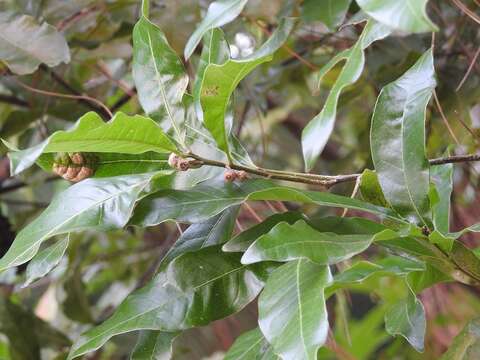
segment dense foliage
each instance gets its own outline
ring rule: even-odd
[[[231,359],[476,359],[480,357],[479,293],[480,257],[475,237],[480,230],[478,202],[478,148],[480,122],[478,44],[480,40],[478,2],[410,0],[229,0],[205,1],[145,0],[15,1],[0,2],[0,135],[5,155],[0,164],[0,359],[72,359],[76,358],[193,359],[208,357]]]

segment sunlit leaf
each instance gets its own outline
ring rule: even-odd
[[[305,259],[301,259],[284,264],[271,274],[259,299],[259,326],[264,336],[272,346],[274,351],[283,359],[287,360],[316,359],[317,350],[326,342],[328,330],[328,316],[325,302],[324,289],[332,280],[329,268],[323,265],[319,265]]]
[[[54,132],[47,140],[36,146],[23,150],[9,153],[12,174],[18,174],[30,166],[39,158],[42,153],[69,152],[95,152],[137,154],[148,152],[166,153],[176,151],[176,146],[172,141],[153,120],[139,115],[129,116],[119,112],[106,124],[96,113],[90,112],[80,118],[76,124],[71,130]]]
[[[430,32],[438,30],[434,23],[429,19],[426,13],[426,7],[428,0],[404,0],[400,1],[394,0],[357,0],[358,5],[369,15],[378,21],[393,28],[408,32],[416,33],[425,32]]]
[[[56,196],[42,214],[18,233],[12,246],[0,261],[0,271],[22,264],[33,258],[38,251],[41,244],[50,237],[67,233],[95,229],[104,231],[111,229],[122,228],[127,222],[130,217],[136,201],[143,190],[147,188],[154,175],[146,174],[100,179],[88,179],[72,186]]]
[[[292,224],[299,220],[304,218],[304,215],[299,212],[286,212],[284,213],[274,214],[263,221],[242,232],[227,242],[222,249],[227,252],[245,252],[251,244],[261,236],[267,233],[276,225],[281,222]]]
[[[337,63],[343,60],[347,61],[333,86],[320,113],[313,118],[304,129],[302,133],[302,146],[306,170],[308,171],[312,169],[316,161],[323,150],[333,130],[337,112],[337,107],[340,95],[344,88],[355,83],[362,74],[365,63],[365,57],[364,50],[374,41],[382,39],[390,34],[390,29],[371,20],[367,22],[360,37],[353,47],[339,54],[326,64],[324,68],[319,71],[319,79]]]
[[[220,27],[234,20],[241,12],[248,1],[249,0],[218,0],[211,3],[209,6],[206,14],[202,21],[189,39],[185,47],[184,54],[186,60],[188,60],[206,32],[211,29]]]
[[[143,226],[153,226],[168,220],[176,220],[182,222],[195,223],[204,221],[218,214],[228,207],[241,204],[249,200],[266,200],[291,201],[314,204],[322,206],[345,207],[368,212],[381,216],[397,218],[390,210],[363,202],[359,200],[324,192],[308,191],[278,185],[266,180],[257,179],[248,181],[238,185],[233,183],[226,183],[222,180],[198,185],[188,190],[163,190],[145,197],[137,206],[131,224]]]
[[[270,38],[256,51],[247,57],[240,59],[231,59],[221,64],[210,63],[206,68],[204,73],[200,91],[200,101],[203,112],[203,119],[205,127],[209,130],[221,150],[225,152],[230,160],[231,156],[229,146],[229,136],[231,125],[226,122],[228,106],[232,94],[242,79],[246,76],[256,67],[262,63],[272,60],[274,52],[280,48],[287,39],[295,24],[295,19],[291,18],[284,18]]]
[[[193,252],[188,252],[176,258],[146,286],[128,296],[109,319],[100,325],[86,332],[76,341],[69,355],[69,360],[96,349],[103,345],[107,340],[116,335],[135,330],[157,330],[172,332],[196,326],[201,326],[239,311],[256,297],[263,286],[266,274],[264,265],[247,266],[240,264],[240,255],[223,253],[218,245]]]
[[[371,147],[372,157],[381,186],[387,200],[397,212],[415,222],[425,225],[429,225],[429,164],[425,154],[425,115],[426,107],[436,83],[434,72],[432,53],[430,49],[405,73],[398,79],[383,88],[378,98],[372,119],[371,136]]]
[[[133,33],[134,56],[133,61],[133,76],[138,92],[139,100],[145,112],[159,119],[166,118],[174,130],[177,140],[184,143],[184,132],[180,126],[183,121],[184,114],[181,103],[189,81],[188,76],[185,72],[181,61],[178,56],[170,46],[164,34],[158,27],[148,20],[144,12],[135,26]]]
[[[304,220],[299,220],[293,224],[289,224],[285,222],[281,222],[273,227],[268,233],[258,238],[247,250],[242,258],[242,263],[247,264],[268,260],[277,261],[287,261],[305,258],[318,264],[325,265],[331,265],[347,259],[367,249],[374,239],[374,235],[359,235],[355,234],[347,235],[340,235],[329,232],[321,232],[308,225]]]

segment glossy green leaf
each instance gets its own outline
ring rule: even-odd
[[[99,179],[88,179],[76,184],[54,197],[51,203],[43,213],[18,233],[12,246],[0,261],[0,271],[25,263],[34,257],[38,251],[41,244],[50,237],[67,233],[93,229],[102,230],[121,228],[126,224],[131,215],[136,201],[144,189],[148,187],[154,175],[149,174]]]
[[[209,30],[220,27],[234,20],[241,12],[248,1],[249,0],[218,0],[211,3],[208,8],[207,13],[195,31],[189,39],[185,47],[184,54],[186,60],[188,60],[203,37]]]
[[[350,258],[355,255],[367,249],[374,239],[374,235],[340,235],[329,232],[321,232],[308,225],[304,220],[300,220],[291,225],[285,222],[281,222],[273,227],[267,234],[263,235],[259,238],[247,249],[242,258],[242,263],[249,264],[257,262],[270,260],[275,261],[287,261],[305,258],[320,265],[329,265],[337,263]]]
[[[328,267],[311,262],[305,259],[301,259],[284,264],[271,274],[258,301],[259,311],[259,325],[263,334],[278,355],[285,360],[317,359],[317,350],[326,342],[329,324],[324,294],[324,288],[331,282],[332,278]]]
[[[396,29],[413,33],[430,32],[438,30],[434,23],[429,19],[426,13],[426,5],[428,0],[405,0],[401,1],[393,0],[357,0],[358,5],[370,16],[381,23]]]
[[[379,182],[377,174],[373,171],[367,169],[361,174],[360,187],[360,192],[364,200],[370,203],[388,208],[390,206],[386,200]]]
[[[453,164],[442,164],[444,165],[435,166],[430,169],[430,178],[435,187],[437,198],[438,196],[437,202],[430,201],[432,205],[432,211],[433,223],[436,230],[443,234],[449,234],[450,218],[450,208],[451,196],[453,189]]]
[[[259,328],[257,328],[240,335],[225,355],[224,360],[248,360],[252,359],[259,360],[277,360],[281,358],[274,354],[271,347],[264,337]]]
[[[170,360],[172,355],[172,347],[174,339],[180,334],[176,332],[170,332],[151,331],[147,330],[145,331],[141,331],[137,342],[130,358],[132,360]]]
[[[112,336],[136,330],[157,330],[172,332],[196,326],[203,326],[213,321],[227,316],[240,310],[255,298],[263,287],[265,276],[265,266],[247,266],[240,264],[240,255],[223,253],[218,245],[193,252],[188,252],[176,258],[147,285],[128,296],[118,308],[114,315],[100,325],[86,332],[76,341],[69,355],[69,360],[101,347]]]
[[[446,353],[444,353],[440,360],[474,360],[480,358],[480,319],[476,318],[468,322],[464,328],[455,338]]]
[[[139,154],[147,152],[168,153],[176,150],[176,146],[157,124],[151,119],[137,115],[129,116],[119,112],[106,124],[96,113],[90,112],[80,118],[76,124],[71,130],[54,132],[47,140],[36,146],[23,150],[9,153],[12,174],[18,174],[30,166],[39,158],[42,153],[69,152],[95,152],[110,153]]]
[[[223,251],[230,252],[243,252],[247,250],[249,246],[253,244],[259,237],[267,233],[276,225],[281,222],[292,224],[299,220],[304,218],[303,214],[299,212],[283,212],[285,213],[274,214],[263,221],[242,232],[231,239],[222,247]]]
[[[185,253],[199,250],[211,246],[223,244],[230,239],[235,223],[235,222],[239,209],[238,205],[225,210],[218,215],[211,218],[204,222],[193,224],[181,235],[162,260],[162,264],[167,264],[177,257]]]
[[[341,25],[344,19],[351,2],[351,0],[307,0],[303,2],[302,17],[305,21],[319,21],[326,25],[330,30],[334,30],[337,26]]]
[[[48,247],[37,253],[29,263],[26,270],[26,280],[23,286],[27,286],[36,280],[43,277],[47,274],[54,268],[58,265],[64,254],[68,246],[69,240],[69,236],[66,236],[65,238],[54,243]]]
[[[133,76],[138,93],[139,100],[146,113],[161,119],[165,118],[169,120],[169,125],[173,127],[177,139],[183,144],[184,135],[181,126],[184,115],[181,102],[188,85],[189,79],[178,56],[170,46],[164,34],[158,27],[148,20],[145,12],[134,27],[133,36],[134,54],[132,67],[133,71]]]
[[[422,303],[418,300],[413,292],[410,292],[409,296],[405,299],[399,301],[390,308],[385,315],[385,326],[388,333],[392,335],[402,335],[418,352],[423,352],[424,346],[424,340],[426,328],[426,321],[424,308]]]
[[[203,121],[203,112],[201,106],[200,99],[202,83],[206,69],[211,64],[222,64],[230,59],[230,54],[229,45],[225,38],[223,31],[218,28],[213,28],[204,35],[202,52],[197,69],[196,77],[193,89],[193,96],[195,104],[196,115]]]
[[[405,73],[398,79],[383,88],[378,98],[372,119],[371,134],[371,149],[372,157],[381,186],[387,200],[398,213],[406,217],[412,222],[416,222],[429,226],[429,164],[425,154],[425,111],[435,85],[435,77],[432,52],[430,49]]]
[[[230,59],[222,64],[217,64],[211,63],[206,67],[201,85],[200,94],[200,101],[203,112],[203,119],[205,127],[209,130],[216,142],[219,148],[226,153],[230,160],[231,157],[229,146],[229,134],[230,130],[226,123],[227,111],[231,96],[235,89],[243,78],[249,74],[256,67],[262,63],[272,60],[274,52],[280,48],[287,39],[295,24],[295,19],[291,18],[284,18],[270,38],[259,49],[249,56],[245,58],[237,60]]]
[[[327,297],[334,293],[337,289],[346,287],[363,282],[369,278],[375,276],[405,276],[413,272],[420,273],[425,270],[425,265],[421,262],[416,261],[409,259],[396,256],[391,256],[374,262],[364,261],[359,261],[341,273],[335,275],[332,284],[325,290]]]
[[[365,63],[365,58],[364,49],[368,47],[372,42],[384,38],[390,34],[390,29],[370,19],[367,23],[360,37],[353,47],[341,53],[324,66],[319,72],[319,82],[325,73],[329,71],[335,64],[342,60],[347,60],[333,86],[320,113],[313,118],[304,129],[302,133],[302,146],[306,170],[310,171],[324,148],[333,130],[335,122],[339,98],[344,88],[355,83],[359,78],[363,71]]]
[[[278,185],[266,180],[258,179],[239,184],[231,183],[226,183],[222,180],[196,186],[188,190],[164,190],[151,194],[140,201],[130,224],[144,226],[153,226],[168,220],[176,220],[180,222],[195,223],[204,221],[218,214],[228,207],[241,204],[249,200],[267,200],[290,201],[315,204],[322,206],[344,207],[369,212],[381,216],[396,218],[390,210],[369,204],[359,200],[324,192],[306,191]]]
[[[18,15],[7,12],[0,12],[0,60],[6,63],[12,72],[20,75],[24,75],[32,73],[37,70],[38,66],[43,63],[51,67],[70,62],[70,53],[68,45],[63,35],[56,30],[56,28],[44,22],[41,26],[33,17],[25,15]]]

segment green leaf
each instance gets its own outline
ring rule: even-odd
[[[264,337],[259,328],[256,328],[239,336],[225,355],[224,360],[248,360],[252,359],[259,360],[277,360],[280,358],[274,354],[271,347]]]
[[[344,88],[355,83],[362,74],[365,63],[365,57],[364,50],[374,41],[382,39],[390,34],[390,29],[371,20],[367,22],[359,39],[353,47],[339,54],[331,61],[325,65],[324,69],[319,71],[319,82],[322,76],[332,68],[338,62],[345,59],[346,61],[327,98],[321,112],[312,119],[304,129],[302,133],[302,146],[306,170],[310,171],[324,148],[333,130],[337,111],[337,107],[340,95]]]
[[[87,179],[70,187],[63,192],[55,196],[51,203],[43,213],[18,233],[12,246],[0,261],[0,271],[23,264],[33,258],[38,251],[41,244],[50,237],[67,233],[95,229],[104,231],[123,227],[130,217],[137,199],[150,183],[154,175],[149,174],[99,179]]]
[[[271,274],[258,301],[259,311],[259,326],[265,337],[272,346],[276,354],[286,360],[317,359],[316,352],[326,342],[329,325],[324,293],[324,289],[331,281],[331,275],[328,267],[311,262],[305,259],[301,259],[284,264]]]
[[[406,217],[411,221],[429,225],[429,164],[425,154],[425,111],[435,85],[435,78],[432,51],[429,50],[404,74],[398,79],[383,88],[378,98],[372,119],[371,134],[371,152],[376,171],[386,199],[399,214]]]
[[[388,333],[394,336],[399,335],[403,336],[418,352],[423,352],[424,346],[424,340],[426,328],[426,322],[425,313],[423,305],[416,297],[414,293],[410,291],[409,296],[405,299],[399,301],[390,308],[385,315],[385,326]]]
[[[240,264],[240,255],[221,252],[220,246],[213,246],[194,252],[188,252],[176,258],[147,285],[128,296],[118,308],[114,315],[98,326],[86,332],[76,341],[69,355],[69,360],[99,348],[109,339],[116,335],[137,330],[157,330],[172,332],[197,326],[203,326],[213,321],[230,315],[240,310],[255,298],[263,287],[266,271],[265,266],[247,266]]]
[[[200,96],[200,101],[203,112],[203,119],[205,127],[208,129],[217,143],[218,147],[227,154],[228,158],[231,159],[229,144],[229,134],[230,130],[226,125],[227,111],[231,96],[235,89],[243,78],[249,74],[256,67],[262,63],[272,60],[274,52],[286,41],[296,22],[294,18],[284,18],[270,38],[255,52],[251,55],[245,58],[237,60],[230,59],[222,64],[211,63],[206,67],[201,85]]]
[[[26,280],[23,286],[25,287],[38,279],[43,277],[59,264],[68,246],[69,240],[68,234],[64,239],[58,241],[36,254],[33,258],[29,263],[26,270]]]
[[[12,72],[20,75],[24,75],[32,73],[37,70],[38,66],[43,63],[51,67],[57,66],[61,63],[68,63],[70,60],[70,53],[68,45],[63,35],[56,30],[56,28],[46,23],[40,25],[33,17],[25,15],[18,15],[7,12],[0,12],[0,60],[6,63],[9,68]]]
[[[453,164],[442,164],[444,165],[434,166],[430,169],[430,178],[434,185],[438,199],[436,203],[430,201],[432,205],[432,211],[433,223],[436,230],[443,234],[449,234],[450,216],[450,206],[451,196],[453,189]]]
[[[176,146],[155,122],[149,118],[137,115],[135,116],[129,116],[123,113],[119,112],[109,121],[105,123],[101,119],[96,113],[88,113],[79,119],[75,127],[69,131],[60,131],[53,134],[43,152],[71,152],[75,151],[84,152],[113,152],[131,154],[138,154],[150,151],[162,153],[176,151]]]
[[[414,33],[428,32],[437,31],[438,29],[434,23],[429,19],[426,13],[426,5],[428,0],[405,0],[401,1],[393,0],[357,0],[358,5],[370,16],[381,23],[393,28],[407,32]]]
[[[219,0],[211,3],[208,8],[207,13],[195,31],[190,37],[185,47],[184,54],[185,59],[188,60],[207,31],[211,29],[220,27],[234,20],[241,12],[248,1],[249,0]]]
[[[377,174],[375,172],[368,169],[365,169],[361,176],[360,185],[359,189],[363,199],[370,203],[388,208],[390,206],[386,200],[379,182]]]
[[[206,69],[211,64],[222,64],[230,59],[230,52],[228,43],[225,38],[223,31],[219,28],[215,28],[210,30],[204,35],[202,52],[200,57],[195,81],[193,89],[193,95],[197,117],[203,121],[203,112],[201,106],[200,99],[202,83]]]
[[[137,342],[130,358],[132,360],[144,360],[148,359],[163,360],[167,360],[171,359],[172,353],[172,347],[174,339],[180,334],[176,332],[168,333],[170,332],[150,331],[141,331]]]
[[[133,70],[133,76],[141,105],[147,114],[155,114],[155,118],[167,118],[174,130],[177,139],[183,145],[184,137],[181,125],[184,115],[181,102],[188,85],[189,79],[178,56],[170,46],[163,32],[143,15],[135,26],[133,32],[134,57],[132,66]]]
[[[305,21],[319,21],[326,25],[331,30],[333,30],[343,22],[346,14],[352,0],[307,0],[303,2],[302,17]]]
[[[391,256],[374,262],[364,261],[357,262],[344,271],[334,276],[333,282],[330,286],[326,288],[326,296],[328,297],[334,293],[337,289],[346,287],[363,282],[369,278],[375,276],[405,276],[411,273],[420,273],[425,271],[425,266],[423,263],[405,258],[396,256]]]
[[[222,247],[223,251],[228,252],[243,252],[247,250],[249,246],[253,244],[259,237],[267,233],[276,225],[281,222],[292,224],[299,220],[304,218],[303,214],[299,212],[283,212],[285,213],[274,214],[263,221],[242,232],[231,239]]]
[[[218,215],[211,218],[204,222],[193,224],[186,230],[169,250],[168,252],[162,260],[162,264],[167,264],[177,257],[187,252],[192,252],[211,246],[223,244],[230,239],[235,223],[235,222],[239,209],[238,205],[225,210]]]
[[[464,328],[454,339],[447,352],[443,354],[440,360],[471,360],[478,359],[480,355],[480,318],[476,318],[468,322]]]
[[[139,115],[129,116],[119,112],[106,124],[95,112],[89,112],[80,118],[72,129],[68,131],[57,131],[46,140],[40,144],[24,150],[9,153],[12,174],[18,174],[30,166],[39,158],[42,153],[69,152],[91,152],[112,153],[139,154],[151,151],[159,153],[166,153],[176,151],[176,146],[172,141],[153,120]]]
[[[374,239],[374,235],[340,235],[330,232],[320,232],[310,226],[304,220],[300,220],[291,225],[285,222],[281,222],[273,227],[267,234],[263,235],[259,238],[247,249],[242,258],[242,263],[249,264],[257,262],[270,260],[275,261],[288,261],[298,259],[307,259],[318,264],[325,265],[335,264],[351,257],[367,249]]]
[[[459,241],[454,241],[450,255],[450,257],[457,266],[472,277],[478,281],[480,281],[480,258],[469,248]]]
[[[164,190],[151,194],[140,201],[130,224],[142,226],[150,226],[157,225],[167,220],[175,220],[180,222],[195,223],[204,221],[218,214],[228,207],[239,205],[248,200],[266,200],[291,201],[314,204],[322,206],[344,207],[369,212],[381,216],[397,218],[390,210],[366,203],[359,200],[324,192],[307,191],[278,185],[266,180],[258,179],[244,182],[240,184],[226,183],[222,180],[209,182],[209,184],[201,184],[188,190]]]

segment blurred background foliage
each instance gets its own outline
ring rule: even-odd
[[[38,23],[47,22],[65,37],[70,50],[71,62],[51,68],[42,65],[31,75],[13,76],[5,65],[0,65],[0,137],[20,148],[35,145],[54,131],[67,128],[85,112],[93,110],[106,115],[99,105],[84,98],[75,100],[57,97],[53,93],[92,97],[107,105],[112,112],[119,110],[129,114],[141,113],[131,75],[132,45],[131,33],[139,12],[140,2],[135,0],[2,0],[0,11],[31,16]],[[130,228],[118,232],[72,234],[67,255],[51,275],[24,288],[19,287],[25,275],[23,267],[0,274],[0,359],[62,359],[71,341],[87,328],[104,320],[130,291],[143,285],[154,273],[162,257],[181,231],[173,223],[147,229]],[[446,153],[463,154],[476,152],[480,139],[480,26],[459,7],[457,1],[430,1],[427,11],[440,30],[433,38],[430,34],[406,36],[400,34],[375,43],[366,50],[366,67],[361,79],[341,96],[335,131],[314,171],[326,174],[355,173],[372,166],[369,151],[370,117],[380,89],[408,69],[423,51],[433,42],[438,83],[436,100],[431,102],[428,111],[428,157],[438,157]],[[338,52],[354,45],[362,25],[339,26],[342,21],[325,24],[320,0],[250,0],[239,19],[224,27],[232,53],[248,54],[266,39],[283,15],[297,16],[302,19],[287,44],[277,53],[273,62],[261,66],[243,81],[235,95],[235,130],[258,166],[302,171],[300,135],[303,128],[320,109],[342,66],[338,65],[324,78],[319,92],[312,92],[315,72]],[[328,349],[321,349],[321,359],[438,359],[469,320],[480,312],[480,290],[456,284],[441,284],[424,291],[420,297],[426,309],[428,322],[425,354],[418,354],[401,338],[390,338],[383,330],[385,306],[379,299],[396,298],[404,289],[390,278],[364,283],[355,290],[330,299],[328,304],[332,320],[332,335]],[[9,248],[17,230],[29,222],[48,204],[54,193],[67,187],[67,183],[36,168],[14,178],[10,178],[6,147],[2,147],[0,165],[0,257]],[[189,330],[175,341],[174,359],[219,359],[240,333],[256,326],[256,307],[251,305],[238,314],[204,328]],[[163,30],[174,49],[181,55],[185,44],[208,6],[209,0],[157,0],[151,2],[151,20]],[[464,228],[480,219],[479,163],[465,163],[455,167],[452,215],[452,230]],[[96,359],[127,359],[136,340],[135,333],[115,338],[89,358]],[[247,227],[282,209],[265,203],[242,208],[236,230]],[[191,75],[196,67],[200,48],[185,66]],[[470,245],[480,246],[479,237],[473,233],[462,238]],[[477,0],[462,2],[478,16],[480,4]],[[349,22],[359,9],[353,2],[348,9],[345,22]],[[335,187],[334,191],[348,195],[352,192],[352,184]],[[306,208],[311,213],[336,210]],[[361,256],[375,258],[375,253],[371,251]]]

